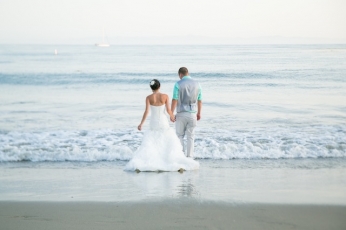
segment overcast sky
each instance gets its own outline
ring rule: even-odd
[[[311,43],[318,42],[341,42],[346,43],[346,0],[123,0],[28,0],[0,0],[0,43],[48,43],[55,44],[64,43],[83,44],[99,42],[102,40],[102,28],[104,27],[107,35],[108,41],[112,43],[195,43],[262,43],[279,41]]]

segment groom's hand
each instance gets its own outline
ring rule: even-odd
[[[199,121],[201,119],[201,115],[199,114],[197,114],[197,120]]]
[[[171,123],[172,121],[174,123],[176,121],[176,117],[173,115],[174,116],[170,116]]]

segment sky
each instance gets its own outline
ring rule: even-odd
[[[0,0],[0,44],[92,44],[102,41],[102,32],[104,27],[106,35],[106,40],[112,44],[189,44],[276,43],[346,43],[346,0],[123,0],[4,0]]]

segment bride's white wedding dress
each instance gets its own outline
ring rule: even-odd
[[[168,120],[165,114],[165,105],[159,106],[151,106],[151,110],[150,129],[144,135],[141,145],[134,154],[133,158],[128,163],[125,167],[125,170],[132,171],[138,170],[143,171],[177,171],[181,168],[185,170],[194,170],[199,168],[199,163],[191,158],[188,158],[184,155],[181,144],[174,130],[170,128]]]

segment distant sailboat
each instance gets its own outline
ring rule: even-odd
[[[95,44],[96,46],[101,47],[109,47],[110,45],[110,44],[105,42],[105,31],[103,27],[103,32],[102,43],[99,43]]]

